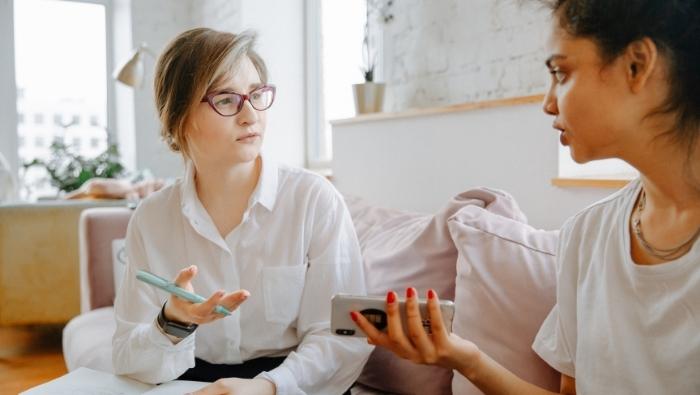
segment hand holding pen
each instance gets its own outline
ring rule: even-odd
[[[222,290],[217,291],[207,299],[194,293],[191,282],[197,273],[197,266],[193,265],[181,270],[172,284],[150,273],[141,271],[136,276],[141,280],[149,283],[171,293],[170,297],[165,306],[164,313],[166,319],[188,324],[195,323],[199,325],[211,322],[224,317],[237,308],[249,297],[250,293],[246,289],[228,293]]]

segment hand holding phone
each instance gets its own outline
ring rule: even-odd
[[[356,296],[344,294],[337,294],[332,299],[331,332],[336,335],[343,336],[348,336],[365,337],[365,333],[360,330],[352,319],[350,313],[355,310],[361,314],[379,330],[385,332],[388,324],[386,310],[386,298],[382,296]],[[450,331],[454,314],[454,303],[451,301],[440,301],[440,310],[442,315],[444,327]],[[423,328],[430,334],[430,319],[427,307],[427,301],[424,299],[419,299],[419,308],[421,315]],[[399,307],[404,333],[407,333],[407,326],[405,310],[405,300],[399,300]]]
[[[383,323],[381,318],[377,319],[371,316],[374,312],[370,311],[370,319],[366,318],[368,314],[356,306],[351,307],[353,321],[357,326],[358,330],[366,334],[368,343],[388,350],[401,358],[420,364],[436,365],[462,372],[471,368],[481,354],[479,348],[473,343],[449,332],[455,306],[450,302],[441,302],[436,292],[430,288],[427,293],[428,302],[418,299],[416,289],[410,286],[406,291],[406,301],[399,301],[396,292],[390,291],[387,295],[384,306],[388,319],[386,325],[388,329],[377,327],[377,322]],[[338,327],[331,324],[335,331],[348,329],[344,326]],[[356,335],[356,331],[345,335]]]

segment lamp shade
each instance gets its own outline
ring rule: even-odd
[[[144,67],[142,53],[142,47],[140,47],[135,50],[130,58],[120,67],[115,70],[113,77],[117,80],[128,86],[136,88],[141,86],[144,73]]]

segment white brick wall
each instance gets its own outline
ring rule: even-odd
[[[534,1],[498,0],[402,0],[393,2],[390,11],[394,17],[392,22],[383,26],[384,54],[383,80],[387,83],[388,102],[385,110],[400,111],[408,108],[437,106],[542,93],[546,87],[547,75],[543,62],[545,56],[543,51],[550,12]]]

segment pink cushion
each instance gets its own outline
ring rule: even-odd
[[[447,228],[448,218],[468,206],[481,207],[518,220],[526,220],[513,200],[503,192],[482,188],[478,188],[461,193],[453,198],[433,216],[376,207],[359,198],[345,198],[357,232],[364,260],[368,294],[385,295],[388,290],[395,290],[402,296],[407,286],[414,286],[422,296],[430,288],[435,289],[442,298],[452,300],[454,296],[456,271],[457,250]],[[419,365],[399,358],[384,349],[375,349],[357,382],[384,391],[401,394],[441,394],[450,393],[452,371],[439,367]]]
[[[115,294],[112,248],[112,240],[117,239],[124,239],[126,232],[127,226],[133,211],[125,207],[118,207],[106,208],[102,207],[84,210],[81,215],[79,229],[81,284],[81,312],[86,312],[101,307],[112,306]]]
[[[556,274],[555,257],[558,239],[558,231],[545,231],[535,229],[525,223],[498,215],[475,206],[468,206],[456,213],[448,222],[450,232],[459,252],[456,289],[456,310],[453,325],[454,333],[475,343],[481,350],[518,376],[532,383],[553,391],[558,391],[560,375],[537,356],[530,347],[543,321],[555,303]],[[453,393],[461,395],[483,394],[461,375],[455,375],[452,384]]]

